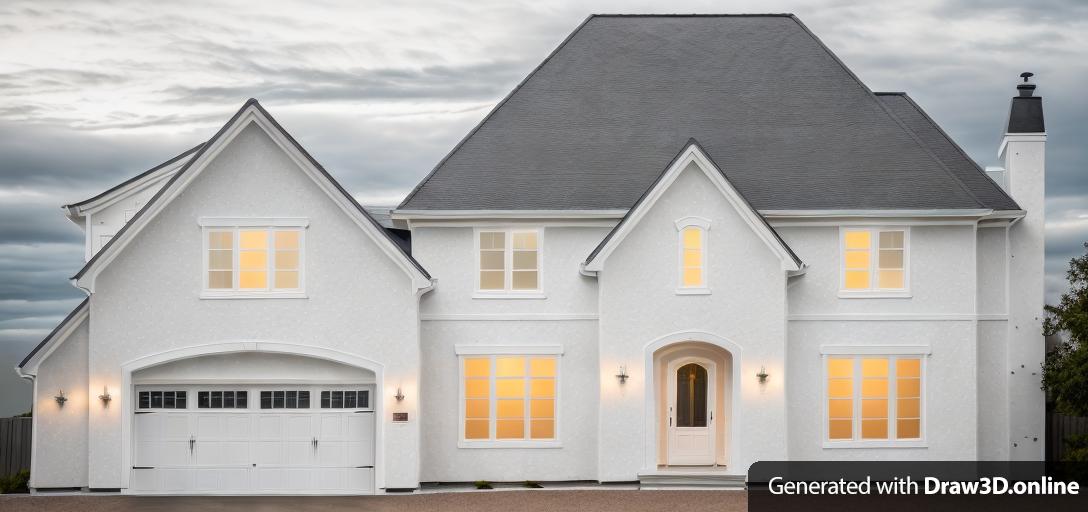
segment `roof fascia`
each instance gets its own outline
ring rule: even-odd
[[[93,294],[97,276],[105,269],[142,229],[175,199],[242,130],[251,124],[255,124],[262,128],[291,159],[357,223],[394,262],[408,274],[416,290],[433,287],[433,281],[428,273],[405,254],[394,243],[342,187],[315,162],[260,106],[255,100],[249,100],[235,115],[193,158],[189,160],[129,223],[97,253],[73,279],[76,286]]]
[[[629,211],[625,209],[609,209],[605,210],[393,210],[390,217],[395,220],[461,220],[516,219],[620,219]]]
[[[16,371],[22,378],[31,378],[37,375],[40,364],[60,346],[89,315],[89,298],[85,299],[62,320],[16,367]]]
[[[168,160],[101,193],[91,198],[63,206],[67,210],[70,217],[81,217],[88,213],[93,213],[109,206],[171,176],[186,164],[193,154],[203,146],[203,142]]]
[[[592,274],[600,271],[608,257],[634,229],[688,166],[693,163],[712,182],[751,229],[780,260],[782,270],[790,272],[800,272],[805,266],[785,245],[772,228],[728,180],[717,165],[710,159],[695,141],[691,141],[673,161],[665,172],[616,227],[603,244],[582,266],[582,272]]]

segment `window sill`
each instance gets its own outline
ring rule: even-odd
[[[548,297],[542,292],[481,292],[479,291],[472,294],[472,299],[519,299],[538,300],[545,299]]]
[[[678,295],[709,295],[713,292],[708,288],[678,288],[675,293]]]
[[[308,299],[306,292],[254,292],[218,291],[203,291],[198,297],[203,300],[208,299],[215,300],[228,299]]]
[[[879,440],[875,441],[823,441],[823,449],[870,449],[877,448],[881,449],[908,448],[928,448],[927,443],[923,440],[890,441],[886,440],[882,441]]]
[[[559,440],[549,441],[534,441],[518,440],[502,441],[494,440],[466,441],[462,440],[458,442],[458,448],[469,449],[551,449],[562,448],[562,444]]]
[[[840,290],[838,293],[838,298],[912,298],[912,294],[909,290],[895,291],[888,291],[870,290],[862,291]]]

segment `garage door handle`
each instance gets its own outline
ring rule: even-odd
[[[190,454],[192,454],[194,450],[195,438],[191,435],[189,442]]]

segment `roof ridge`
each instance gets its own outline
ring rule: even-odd
[[[795,17],[794,13],[594,13],[589,17],[630,17],[634,18],[641,17]]]
[[[493,107],[489,113],[462,138],[432,169],[409,193],[394,209],[400,209],[406,205],[453,155],[457,153],[463,146],[470,139],[525,85],[566,46],[568,42],[588,24],[597,15],[590,15],[580,24],[539,64],[501,100]]]

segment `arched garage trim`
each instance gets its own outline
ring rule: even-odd
[[[130,485],[133,447],[133,426],[135,406],[132,376],[134,372],[166,363],[202,356],[252,352],[258,352],[293,355],[326,360],[372,371],[375,376],[375,396],[380,398],[374,401],[375,418],[383,418],[383,370],[384,366],[379,362],[350,353],[324,348],[290,343],[263,341],[239,341],[192,346],[160,352],[141,357],[122,364],[122,391],[121,402],[123,419],[121,423],[122,431],[121,487],[127,493]],[[384,422],[378,420],[375,429],[375,449],[374,492],[385,487],[384,472]]]

